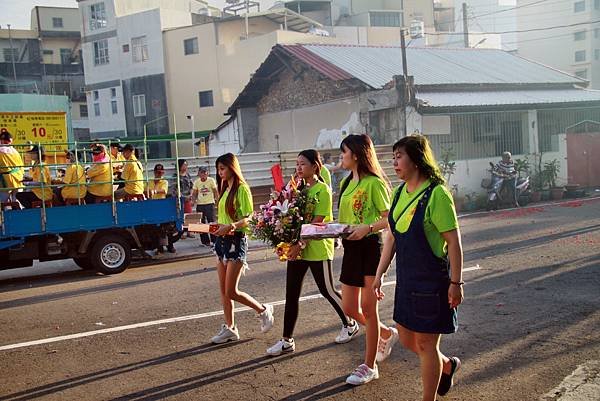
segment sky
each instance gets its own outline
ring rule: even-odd
[[[7,24],[11,24],[11,28],[18,29],[30,29],[30,15],[31,9],[35,6],[57,6],[78,8],[77,0],[0,0],[0,26],[5,29]],[[208,0],[209,4],[223,9],[225,4],[225,0]],[[261,9],[265,9],[269,7],[273,4],[274,0],[261,0]]]

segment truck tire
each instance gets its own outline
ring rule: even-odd
[[[73,260],[77,266],[81,268],[83,270],[93,270],[93,266],[92,266],[90,258],[87,256],[80,256],[82,257],[77,257],[73,258]]]
[[[104,274],[117,274],[122,272],[129,266],[131,259],[131,248],[127,241],[122,237],[118,235],[109,235],[102,236],[96,240],[94,240],[94,244],[89,254],[90,261],[93,269]]]

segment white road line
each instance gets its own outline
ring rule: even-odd
[[[144,322],[133,324],[72,334],[19,343],[0,346],[0,351],[4,351],[9,350],[63,341],[116,332],[165,324],[205,318],[222,315],[223,310],[183,316]],[[302,297],[301,296],[300,301],[307,301],[322,298],[321,293]],[[472,267],[464,268],[462,272],[467,272],[481,269],[478,265]],[[271,306],[285,305],[285,300],[270,302]],[[234,308],[234,312],[239,312],[251,310],[249,307]],[[386,281],[381,286],[388,286],[395,285],[395,281]]]

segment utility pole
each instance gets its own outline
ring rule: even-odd
[[[468,30],[467,9],[467,4],[463,2],[462,5],[463,26],[463,30],[464,44],[465,48],[469,48],[469,34]]]
[[[405,138],[407,135],[406,107],[408,103],[406,98],[409,92],[408,90],[408,76],[407,59],[406,54],[405,29],[401,29],[401,51],[402,57],[403,79],[403,85],[402,102],[403,108],[402,113],[404,114],[403,135]]]

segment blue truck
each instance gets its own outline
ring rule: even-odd
[[[183,209],[175,196],[166,198],[138,201],[115,202],[17,210],[4,205],[0,211],[0,269],[6,269],[32,266],[34,260],[47,261],[72,258],[80,268],[108,274],[114,274],[122,272],[129,266],[133,250],[149,250],[157,248],[170,236],[177,238],[177,233],[182,231],[184,218]]]

